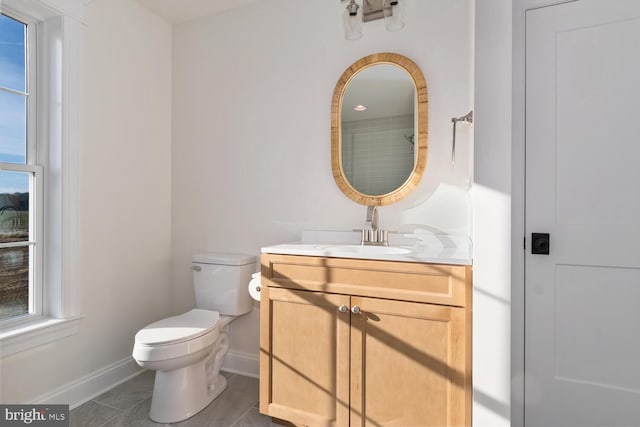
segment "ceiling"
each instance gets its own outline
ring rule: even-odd
[[[139,3],[162,17],[170,23],[177,24],[209,15],[219,14],[231,9],[255,2],[260,0],[138,0]]]

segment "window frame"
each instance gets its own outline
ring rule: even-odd
[[[35,23],[37,52],[33,52],[36,69],[37,102],[35,106],[38,119],[29,124],[33,126],[29,131],[38,138],[38,148],[35,152],[37,162],[45,167],[36,166],[36,189],[39,199],[39,207],[44,213],[40,239],[43,255],[39,274],[44,284],[42,292],[42,314],[21,322],[0,323],[0,358],[1,358],[78,333],[80,320],[84,317],[80,312],[78,270],[78,212],[79,86],[79,64],[80,36],[85,0],[1,0],[2,11],[8,15],[23,18]]]
[[[23,315],[0,320],[0,324],[5,328],[36,320],[44,316],[44,286],[43,279],[44,244],[43,240],[44,228],[44,189],[42,160],[39,156],[39,148],[37,127],[38,121],[38,107],[37,84],[39,74],[37,56],[38,51],[37,20],[27,15],[5,8],[0,13],[26,26],[25,41],[25,79],[26,87],[24,92],[6,88],[0,88],[4,92],[25,96],[26,102],[26,155],[25,164],[4,162],[0,162],[0,171],[31,173],[29,189],[30,198],[29,209],[29,238],[26,244],[4,244],[0,243],[0,247],[29,247],[29,293],[28,312]]]
[[[44,283],[43,278],[44,244],[43,240],[44,220],[44,196],[43,167],[39,165],[25,165],[0,162],[0,171],[31,173],[29,192],[30,196],[29,215],[29,239],[25,242],[20,242],[4,244],[0,243],[0,248],[29,246],[29,312],[18,316],[0,320],[0,328],[5,329],[12,326],[34,321],[44,316]]]

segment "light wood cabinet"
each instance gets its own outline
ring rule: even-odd
[[[459,266],[298,256],[262,254],[262,273],[260,383],[260,412],[298,426],[393,426],[402,427],[471,425],[471,366],[470,299],[471,267]]]

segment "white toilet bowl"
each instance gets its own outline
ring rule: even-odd
[[[174,423],[191,417],[206,407],[226,388],[226,380],[219,372],[225,355],[229,348],[228,324],[236,318],[251,311],[254,306],[247,287],[256,266],[256,257],[252,255],[227,253],[206,253],[192,256],[192,269],[196,308],[178,316],[169,317],[150,324],[136,333],[132,356],[141,367],[157,371],[155,381],[149,418],[159,423]]]
[[[150,414],[150,418],[159,423],[171,423],[180,421],[195,415],[215,399],[226,387],[226,380],[219,372],[223,358],[228,350],[228,325],[235,317],[221,316],[215,311],[195,309],[181,315],[167,318],[148,325],[136,334],[133,352],[133,357],[141,367],[156,371]]]

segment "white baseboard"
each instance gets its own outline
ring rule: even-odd
[[[77,407],[110,389],[145,371],[138,366],[134,359],[130,356],[119,361],[107,366],[58,388],[50,392],[39,396],[34,399],[34,404],[69,404],[70,409]]]
[[[259,357],[255,354],[239,352],[234,352],[230,351],[225,357],[222,365],[221,370],[246,376],[255,378],[259,378]]]
[[[129,356],[121,360],[60,387],[50,392],[41,395],[32,400],[37,404],[69,404],[70,409],[76,408],[112,388],[145,371],[137,365],[133,358]],[[259,378],[259,359],[257,355],[239,352],[229,352],[225,357],[221,370],[255,378]]]

